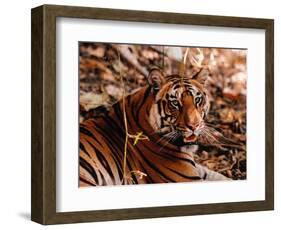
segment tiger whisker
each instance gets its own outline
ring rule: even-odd
[[[168,141],[164,143],[164,144],[159,150],[159,152],[161,152],[163,148],[169,144],[169,143],[173,138],[172,136]]]
[[[218,139],[211,134],[208,130],[205,129],[201,131],[203,132],[203,133],[209,137],[214,141],[218,141]]]
[[[220,147],[221,142],[214,136],[210,133],[208,131],[204,130],[205,131],[201,131],[205,134],[206,139],[208,142],[208,144],[219,145]]]
[[[210,133],[207,127],[205,127],[205,128],[201,130],[201,141],[203,138],[203,145],[205,141],[205,144],[210,145],[221,146],[220,143],[220,142],[214,135]],[[202,144],[202,141],[201,142]]]
[[[171,141],[178,137],[179,135],[178,131],[177,133],[176,131],[173,136],[168,140],[167,140],[165,144],[164,142],[164,145],[160,148],[159,152],[161,152],[161,151],[164,147],[170,143],[170,141]]]
[[[221,148],[224,146],[234,147],[243,149],[243,145],[242,147],[238,142],[238,144],[233,142],[231,139],[224,137],[222,133],[211,127],[206,126],[201,132],[201,138],[204,138],[205,144],[210,145],[216,146],[220,148]],[[218,137],[217,137],[212,133],[217,133],[218,135]]]
[[[166,134],[161,137],[156,143],[158,143],[163,140],[163,139],[168,138],[175,134],[176,132],[177,131],[173,131],[171,132]]]

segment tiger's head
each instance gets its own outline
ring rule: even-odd
[[[152,69],[148,77],[148,82],[151,88],[151,90],[154,96],[154,100],[149,113],[149,122],[155,132],[159,133],[163,137],[167,139],[168,141],[178,145],[187,145],[196,142],[204,129],[205,125],[204,120],[208,113],[210,105],[205,87],[205,83],[209,73],[207,69],[202,69],[196,74],[190,78],[177,75],[166,76],[158,69]]]

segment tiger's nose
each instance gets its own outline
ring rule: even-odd
[[[188,124],[190,125],[186,125],[188,129],[192,130],[190,131],[195,131],[196,130],[198,126],[196,125],[192,125]]]

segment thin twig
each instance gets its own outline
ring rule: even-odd
[[[126,109],[125,97],[126,92],[125,87],[125,83],[123,78],[123,74],[121,69],[120,67],[120,72],[119,72],[121,80],[121,84],[123,89],[122,100],[122,106],[124,123],[125,131],[125,139],[124,148],[123,167],[123,178],[122,180],[124,184],[127,184],[127,180],[128,178],[126,172],[127,163],[127,159],[128,139],[133,137],[134,141],[133,145],[135,146],[138,142],[140,140],[149,140],[149,138],[141,132],[139,132],[135,135],[130,134],[128,130],[127,118]],[[117,49],[118,56],[118,60],[121,67],[121,60],[119,50]],[[138,172],[142,173],[141,179],[144,176],[146,176],[146,174],[141,172],[138,169],[137,173]],[[130,172],[131,174],[133,173],[131,172]]]
[[[125,135],[124,151],[123,164],[123,181],[125,185],[126,183],[126,167],[127,155],[128,137],[128,130],[127,119],[125,107],[125,84],[123,78],[122,68],[119,68],[121,81],[121,84],[123,88],[122,101],[123,119],[124,119]],[[119,64],[121,64],[121,60],[119,50],[117,49]]]

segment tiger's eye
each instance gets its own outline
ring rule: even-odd
[[[177,100],[174,100],[170,101],[170,104],[175,107],[178,107],[179,106],[179,102]]]
[[[196,99],[195,97],[195,102],[196,104],[200,103],[201,99],[202,98],[198,97]]]

